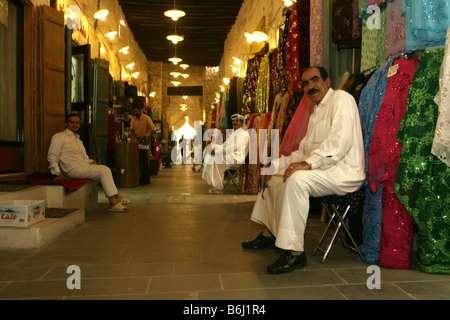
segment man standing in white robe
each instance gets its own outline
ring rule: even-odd
[[[217,140],[208,146],[205,153],[202,177],[212,188],[208,192],[208,194],[219,194],[223,192],[224,185],[223,183],[225,171],[230,168],[239,168],[245,163],[245,159],[249,151],[249,135],[244,124],[245,118],[240,114],[234,114],[231,116],[233,128],[233,132],[222,145],[217,144]],[[208,148],[212,149],[211,153],[208,152]]]
[[[254,240],[243,242],[242,247],[246,249],[254,249],[269,248],[275,246],[285,251],[272,265],[266,267],[269,274],[279,274],[289,272],[306,266],[306,257],[304,251],[304,233],[308,217],[310,197],[322,197],[334,194],[343,195],[356,191],[361,187],[365,178],[363,141],[359,115],[356,103],[353,97],[345,91],[331,89],[329,76],[324,68],[312,67],[304,71],[302,78],[303,91],[315,104],[314,111],[310,118],[306,135],[299,144],[299,148],[288,156],[273,160],[266,172],[262,172],[262,186],[267,182],[267,186],[258,196],[251,217],[253,221],[264,224],[266,228]]]

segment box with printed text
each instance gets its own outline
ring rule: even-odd
[[[0,226],[29,226],[34,224],[45,219],[45,200],[12,200],[8,201],[0,201]]]

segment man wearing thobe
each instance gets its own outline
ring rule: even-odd
[[[205,151],[202,179],[206,181],[212,188],[208,192],[208,194],[218,194],[222,193],[224,187],[223,183],[225,171],[230,168],[238,168],[245,163],[245,159],[249,151],[249,135],[244,124],[245,118],[240,114],[235,114],[230,117],[232,118],[233,132],[221,146],[215,142],[209,145],[207,150],[213,149],[211,153]]]
[[[47,158],[51,173],[56,176],[54,180],[79,179],[83,179],[87,178],[100,183],[110,204],[108,211],[115,212],[126,212],[130,211],[122,205],[132,202],[119,194],[114,182],[111,171],[107,166],[101,165],[97,165],[96,162],[88,157],[80,137],[77,133],[80,128],[80,116],[75,113],[71,113],[66,118],[66,130],[53,135],[49,148]]]
[[[299,148],[289,156],[275,159],[262,177],[262,183],[267,182],[267,187],[258,196],[251,217],[253,221],[264,224],[266,228],[254,240],[241,243],[244,249],[270,248],[274,245],[284,250],[283,255],[267,268],[268,273],[277,274],[289,272],[306,266],[306,259],[304,251],[304,233],[308,217],[310,197],[322,197],[334,194],[343,195],[356,191],[361,187],[365,178],[363,141],[359,115],[356,103],[353,97],[345,91],[330,89],[330,80],[325,69],[318,67],[311,67],[304,71],[302,78],[303,91],[315,105],[314,111],[310,118],[306,135],[299,144]]]
[[[153,136],[156,131],[156,127],[150,117],[142,112],[142,107],[135,104],[132,108],[132,113],[133,117],[131,121],[130,129],[131,135],[131,141],[134,142],[136,141],[140,143],[139,150],[139,182],[141,185],[150,184],[149,162],[149,158],[151,155],[152,145],[151,141]]]

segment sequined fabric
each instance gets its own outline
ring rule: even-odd
[[[398,57],[405,52],[405,16],[401,12],[402,4],[402,0],[389,0],[387,4],[387,10],[386,33],[386,59],[394,59]]]
[[[382,213],[379,266],[409,270],[414,231],[414,221],[394,193],[394,187],[398,164],[401,152],[401,146],[396,137],[399,125],[406,112],[406,104],[410,85],[419,61],[409,58],[408,60],[398,60],[392,68],[397,70],[395,75],[389,77],[384,98],[373,129],[372,140],[369,151],[369,161],[368,180],[371,191],[376,193],[383,182],[382,199]]]
[[[256,96],[256,90],[259,73],[259,69],[260,65],[263,55],[261,54],[256,54],[254,58],[248,60],[247,67],[247,71],[245,80],[244,84],[243,103],[242,107],[241,114],[246,115],[246,119],[255,112]]]
[[[447,34],[444,58],[441,68],[440,75],[440,88],[434,99],[435,103],[439,106],[439,114],[436,126],[432,147],[432,153],[448,166],[450,166],[450,99],[449,95],[450,85],[450,26],[447,32]]]
[[[362,91],[358,107],[360,115],[361,125],[363,135],[365,155],[365,170],[368,171],[368,155],[372,137],[373,128],[378,112],[383,100],[387,84],[387,75],[389,67],[394,63],[390,60],[386,60],[381,67],[377,69],[371,77]],[[369,188],[367,178],[363,185],[362,189],[365,195],[364,208],[362,217],[363,233],[363,243],[358,247],[363,255],[366,263],[378,263],[379,259],[379,254],[381,231],[381,218],[382,212],[381,197],[382,185],[377,193],[372,193]]]
[[[405,15],[406,19],[405,23],[406,49],[409,53],[416,50],[423,50],[427,47],[434,46],[442,46],[445,44],[446,32],[450,24],[450,5],[448,1],[442,0],[405,0]]]
[[[256,87],[255,92],[256,103],[255,104],[255,113],[268,113],[269,94],[270,84],[269,85],[270,79],[270,68],[269,55],[264,55],[266,56],[262,57],[259,69],[259,73]]]
[[[299,49],[299,35],[298,14],[297,10],[298,4],[293,4],[292,9],[291,16],[289,22],[289,32],[286,44],[286,60],[285,69],[286,85],[287,89],[292,96],[296,92],[301,90],[301,80],[299,57],[300,56]]]
[[[449,190],[450,168],[430,153],[438,114],[438,108],[433,100],[439,87],[439,76],[444,52],[443,48],[434,51],[424,51],[410,87],[406,110],[406,114],[399,127],[397,138],[402,144],[402,150],[395,185],[395,194],[414,219],[418,227],[417,242],[419,267],[425,272],[450,274],[450,195]]]
[[[310,19],[310,66],[323,66],[323,34],[322,21],[323,17],[322,8],[322,0],[311,0],[310,5],[310,10],[311,14]]]

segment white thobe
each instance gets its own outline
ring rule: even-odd
[[[285,250],[304,251],[304,235],[309,209],[309,197],[321,197],[333,194],[342,195],[356,191],[361,187],[365,178],[364,163],[364,151],[362,134],[359,115],[356,103],[353,97],[345,91],[330,89],[319,104],[315,106],[314,111],[310,118],[307,133],[300,143],[299,149],[287,157],[282,157],[272,162],[273,166],[278,167],[278,173],[271,177],[264,192],[264,200],[259,193],[250,219],[254,221],[264,224],[276,238],[276,246]],[[292,163],[304,161],[310,164],[312,170],[297,170],[283,184],[283,175],[286,168]]]
[[[202,178],[204,180],[211,186],[212,186],[218,190],[222,190],[224,186],[223,183],[225,171],[230,168],[238,168],[244,164],[249,150],[249,135],[246,129],[240,128],[232,133],[222,145],[217,144],[215,143],[208,146],[204,155],[204,160]],[[214,149],[215,153],[214,156],[208,151]]]
[[[87,178],[100,183],[105,193],[108,198],[118,193],[111,171],[107,166],[93,164],[94,161],[87,156],[85,149],[79,135],[74,133],[71,130],[67,129],[54,135],[53,134],[48,152],[47,159],[49,163],[49,169],[53,175],[58,175],[62,172],[67,177],[73,179],[82,179]]]

